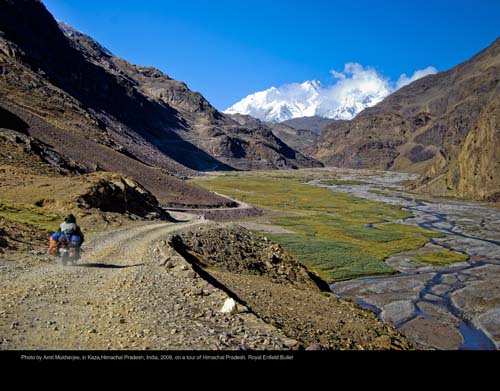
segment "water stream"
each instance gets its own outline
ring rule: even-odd
[[[420,197],[418,201],[414,195],[404,192],[400,183],[409,177],[398,173],[382,173],[378,175],[357,177],[355,173],[350,173],[344,180],[361,180],[369,184],[327,186],[313,180],[311,184],[373,200],[401,206],[415,215],[401,222],[444,234],[444,238],[432,239],[433,245],[465,254],[471,258],[466,262],[438,267],[423,267],[417,264],[413,265],[405,258],[405,267],[399,268],[386,260],[389,264],[403,273],[393,276],[365,278],[330,285],[332,290],[340,296],[349,297],[365,308],[372,310],[383,320],[389,311],[400,303],[405,311],[396,312],[396,320],[392,323],[419,343],[445,349],[491,350],[500,348],[500,287],[494,282],[500,275],[500,210],[475,203]],[[442,329],[443,337],[457,342],[441,344],[431,335],[433,327],[418,326],[426,319]],[[484,314],[495,314],[499,320],[498,324],[481,324]],[[475,308],[475,302],[487,304],[485,308]],[[486,267],[491,268],[496,273],[483,272]],[[476,292],[468,297],[463,292]]]

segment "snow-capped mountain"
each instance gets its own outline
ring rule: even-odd
[[[438,72],[435,68],[431,67],[418,71],[411,77],[402,74],[398,83],[393,83],[379,74],[374,68],[366,67],[356,63],[347,63],[343,72],[330,71],[331,75],[337,80],[332,85],[324,86],[317,80],[287,84],[277,88],[273,87],[263,91],[253,93],[227,109],[224,113],[249,115],[264,121],[273,122],[281,122],[291,119],[305,117],[317,116],[334,119],[350,120],[366,108],[376,105],[398,88],[428,74]]]
[[[390,93],[389,89],[382,88],[371,92],[357,88],[350,91],[344,91],[340,100],[338,95],[328,88],[323,87],[319,81],[307,81],[303,83],[288,84],[278,88],[272,87],[267,90],[255,93],[248,96],[225,111],[228,114],[245,114],[269,122],[281,122],[295,118],[317,116],[334,119],[351,119],[364,109],[380,102]]]
[[[318,107],[321,103],[321,93],[323,88],[320,82],[316,81],[307,81],[301,84],[297,83],[288,84],[279,88],[273,87],[266,90],[255,93],[248,96],[225,111],[228,114],[242,114],[251,116],[269,122],[282,122],[289,119],[308,116],[314,116]]]
[[[344,120],[349,120],[353,118],[363,110],[368,107],[374,106],[380,102],[392,92],[389,90],[384,88],[379,90],[371,92],[367,92],[360,90],[354,90],[343,96],[340,102],[335,100],[332,102],[327,98],[317,110],[317,115],[326,118]]]
[[[331,94],[329,90],[323,87],[319,81],[307,81],[301,84],[295,83],[286,85],[279,88],[273,87],[267,90],[258,92],[248,96],[225,111],[228,114],[240,114],[249,115],[264,121],[273,122],[281,122],[295,118],[318,116],[334,119],[351,119],[364,109],[380,102],[389,94],[389,90],[384,90],[366,95],[362,90],[354,90],[342,97],[341,101]]]

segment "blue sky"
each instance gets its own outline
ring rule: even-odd
[[[167,0],[42,0],[54,16],[96,39],[115,54],[135,64],[155,66],[173,78],[186,82],[190,88],[201,93],[218,109],[224,109],[251,93],[287,83],[315,80],[328,84],[332,82],[331,70],[342,71],[346,63],[354,62],[374,68],[382,75],[394,81],[403,73],[410,75],[416,70],[432,66],[440,71],[448,69],[466,60],[493,42],[500,34],[500,0],[381,0],[377,1],[269,0],[225,1]]]

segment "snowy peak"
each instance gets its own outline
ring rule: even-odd
[[[249,115],[268,122],[282,122],[289,119],[300,117],[315,115],[316,109],[320,103],[320,98],[323,87],[319,81],[307,81],[303,83],[296,83],[288,84],[278,88],[272,87],[266,90],[255,93],[248,96],[225,111],[228,114],[240,114]]]
[[[428,74],[437,73],[436,69],[432,67],[417,71],[410,77],[403,74],[397,82],[393,83],[379,74],[374,68],[366,67],[356,63],[347,63],[344,68],[343,72],[332,71],[330,72],[335,82],[328,86],[324,86],[316,80],[287,84],[277,88],[273,87],[250,95],[226,110],[225,113],[249,115],[267,122],[281,122],[296,118],[317,116],[334,119],[350,120],[366,108],[377,104],[394,91],[404,85]]]
[[[365,92],[358,90],[351,91],[350,93],[343,96],[342,100],[337,102],[329,102],[327,99],[318,110],[318,115],[326,118],[342,120],[351,120],[362,111],[366,108],[371,107],[381,102],[384,98],[390,94],[390,90],[383,88],[373,92]]]
[[[351,119],[364,109],[379,102],[388,95],[388,91],[367,96],[359,90],[345,96],[340,102],[333,96],[317,81],[307,81],[301,84],[295,83],[286,85],[279,88],[273,87],[267,90],[258,92],[248,96],[225,111],[226,114],[240,114],[249,115],[267,122],[281,122],[296,118],[318,116],[335,119]]]

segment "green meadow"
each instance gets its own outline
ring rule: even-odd
[[[470,258],[467,255],[460,253],[447,249],[442,250],[438,250],[417,255],[415,259],[418,262],[437,265],[444,264],[449,264],[453,263],[464,262]]]
[[[382,261],[388,257],[399,252],[413,250],[424,246],[431,238],[440,236],[434,232],[411,226],[393,222],[399,219],[411,217],[411,213],[397,207],[306,184],[313,176],[298,172],[295,176],[278,172],[258,172],[230,173],[222,176],[197,178],[193,181],[207,189],[218,192],[267,210],[278,212],[265,217],[273,223],[293,232],[293,234],[265,234],[269,237],[297,256],[306,266],[315,271],[325,280],[332,282],[360,277],[394,273],[395,271]],[[329,178],[321,178],[324,184]]]
[[[40,230],[51,232],[57,230],[59,222],[59,217],[55,214],[47,212],[43,208],[21,203],[16,203],[4,200],[0,200],[0,217],[3,217],[8,220],[19,223],[28,225]]]

